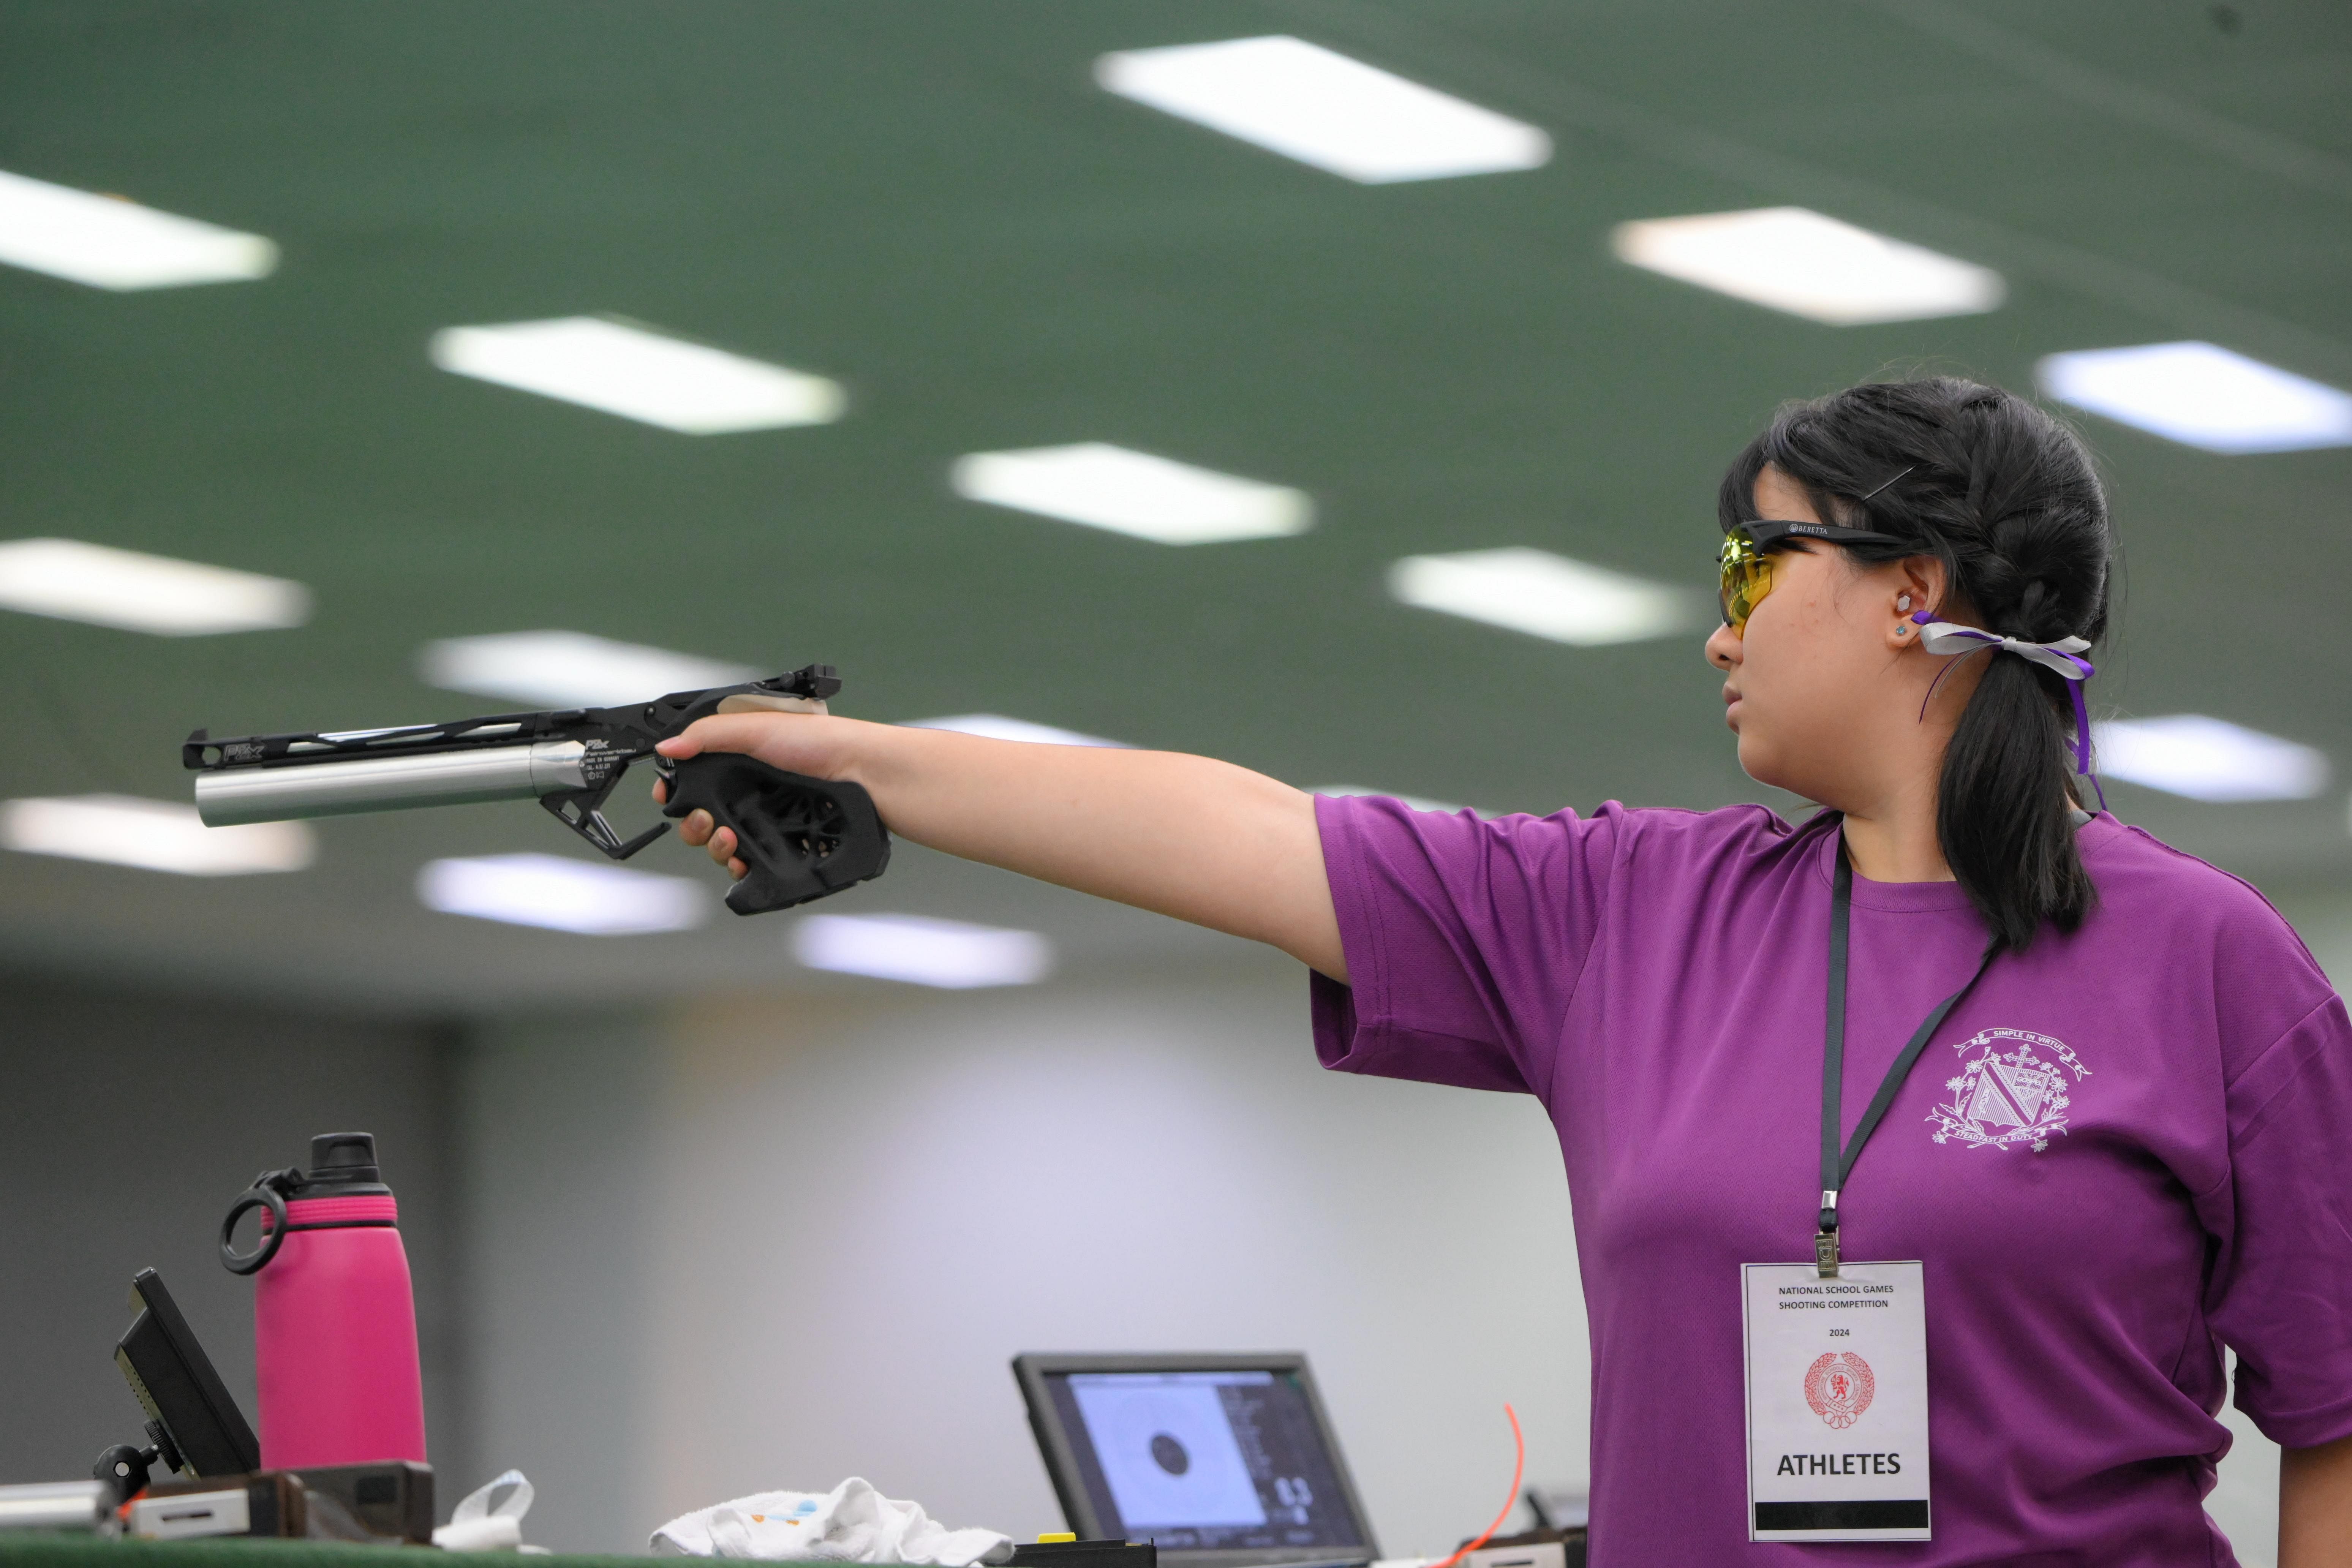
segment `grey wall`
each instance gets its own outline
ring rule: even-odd
[[[557,1549],[641,1551],[658,1516],[651,1485],[647,1414],[657,1325],[649,1303],[665,1291],[704,1289],[704,1280],[663,1279],[649,1237],[657,1205],[694,1202],[693,1194],[661,1194],[651,1184],[662,1055],[646,1017],[609,1013],[583,1018],[494,1023],[477,1029],[463,1064],[460,1132],[475,1424],[469,1452],[480,1458],[476,1472],[444,1479],[450,1501],[509,1466],[525,1470],[537,1493],[525,1538]]]
[[[386,1174],[397,1194],[415,1284],[430,1441],[436,1459],[462,1459],[466,1430],[448,1141],[451,1056],[446,1036],[421,1026],[335,1020],[214,998],[102,993],[0,977],[0,1481],[81,1478],[105,1446],[139,1437],[143,1418],[111,1360],[113,1343],[131,1320],[125,1304],[132,1274],[157,1267],[250,1420],[254,1418],[251,1284],[226,1272],[214,1251],[216,1225],[231,1201],[263,1168],[306,1163],[310,1135],[350,1128],[375,1132]]]

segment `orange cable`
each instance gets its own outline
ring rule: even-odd
[[[1519,1502],[1521,1483],[1524,1476],[1525,1449],[1524,1437],[1519,1421],[1512,1405],[1507,1402],[1505,1407],[1514,1436],[1516,1454],[1513,1481],[1504,1507],[1486,1531],[1431,1568],[1455,1568],[1467,1555],[1482,1547],[1496,1534]]]

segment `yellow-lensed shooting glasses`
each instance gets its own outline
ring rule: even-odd
[[[1759,520],[1735,524],[1727,533],[1719,556],[1719,604],[1724,624],[1737,634],[1743,634],[1746,622],[1774,585],[1771,552],[1793,539],[1816,539],[1833,543],[1869,543],[1903,544],[1909,542],[1893,536],[1870,531],[1805,521]]]

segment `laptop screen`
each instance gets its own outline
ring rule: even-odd
[[[1300,1357],[1281,1367],[1202,1367],[1194,1357],[1190,1366],[1150,1369],[1121,1369],[1038,1368],[1038,1382],[1093,1519],[1071,1521],[1108,1536],[1156,1542],[1161,1551],[1321,1552],[1342,1557],[1370,1547]]]

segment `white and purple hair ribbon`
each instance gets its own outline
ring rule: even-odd
[[[2068,683],[2077,725],[2074,747],[2076,773],[2091,774],[2091,731],[2084,685],[2096,670],[2082,655],[2092,646],[2086,639],[2072,636],[2048,642],[2033,642],[1937,619],[1931,611],[1922,610],[1909,617],[1920,629],[1919,645],[1933,656],[1945,657],[1963,656],[1988,647],[2011,653],[2053,671]]]

